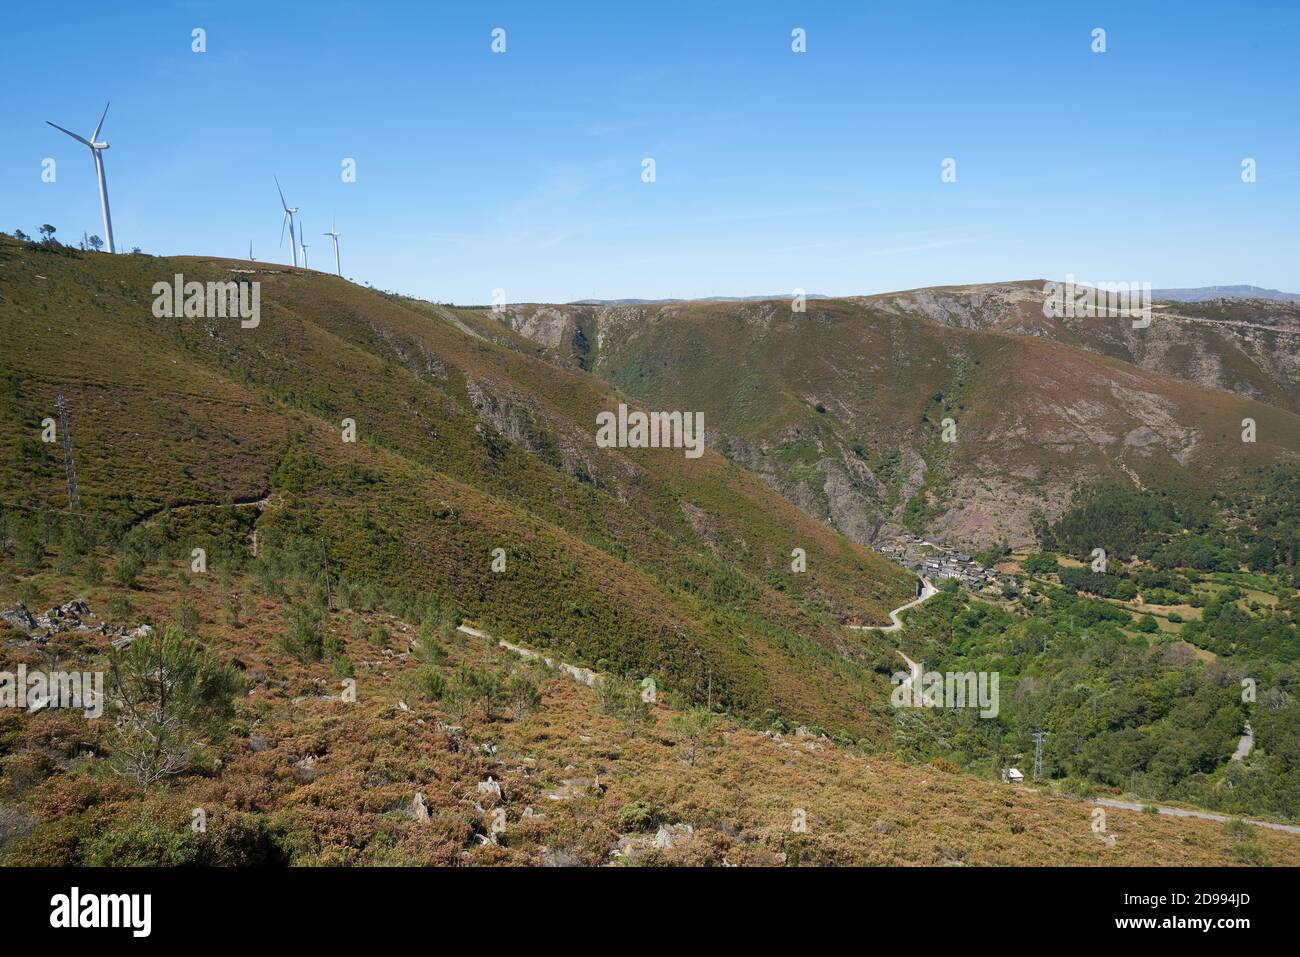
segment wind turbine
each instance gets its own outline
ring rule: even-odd
[[[336,224],[332,219],[332,230],[322,235],[330,236],[333,240],[336,262],[336,275],[341,276],[341,269],[339,259],[339,255],[338,240],[341,235],[336,231]]]
[[[307,253],[308,245],[305,241],[305,226],[304,228],[300,222],[300,227],[303,231],[300,235],[300,244],[302,251],[302,265],[304,269],[308,267]]]
[[[294,214],[298,212],[298,207],[291,208],[287,206],[277,176],[276,181],[285,215],[282,224],[282,231],[281,244],[283,244],[285,226],[287,225],[291,242],[291,249],[293,257],[293,266],[298,267],[298,253],[294,222]]]
[[[91,150],[98,178],[101,206],[108,249],[108,253],[114,253],[115,249],[103,161],[101,153],[109,147],[109,142],[101,142],[98,138],[109,106],[106,102],[106,107],[96,127],[89,140],[47,120],[47,124],[61,131],[85,145]]]
[[[250,239],[249,252],[249,259],[251,263],[256,261],[253,255],[253,245]]]

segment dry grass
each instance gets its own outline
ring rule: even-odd
[[[239,704],[235,734],[220,748],[221,767],[183,778],[147,799],[110,780],[96,758],[57,758],[37,780],[26,780],[32,758],[73,715],[12,715],[5,729],[17,742],[0,761],[0,792],[9,814],[20,811],[39,822],[32,838],[17,843],[17,861],[61,852],[113,825],[147,813],[156,827],[186,829],[189,808],[204,807],[213,828],[261,819],[295,864],[604,864],[619,838],[619,810],[631,801],[645,802],[665,824],[690,824],[696,833],[668,848],[639,850],[638,863],[690,864],[1045,865],[1233,864],[1232,847],[1242,842],[1215,822],[1106,810],[1109,844],[1093,833],[1092,805],[976,779],[939,766],[913,765],[797,734],[772,737],[723,718],[716,746],[689,765],[662,704],[654,709],[654,728],[633,738],[602,709],[595,690],[463,634],[447,644],[449,675],[460,664],[516,670],[536,678],[544,694],[541,709],[523,720],[470,721],[464,733],[447,733],[443,706],[413,696],[410,681],[420,663],[406,650],[417,629],[385,613],[332,612],[327,628],[344,639],[356,667],[357,703],[335,700],[341,684],[324,663],[304,665],[286,657],[277,644],[285,604],[261,596],[239,575],[232,580],[246,607],[244,627],[231,627],[224,619],[225,592],[211,575],[182,586],[172,571],[150,572],[135,595],[139,618],[171,618],[183,600],[195,603],[202,622],[197,631],[228,661],[238,661],[251,690]],[[1273,864],[1300,864],[1300,837],[1259,829],[1255,840]],[[590,792],[560,801],[546,796],[578,778],[596,783]],[[432,805],[432,820],[418,823],[405,812],[417,791]],[[494,845],[473,836],[489,834],[495,808],[505,808],[506,829]],[[66,649],[92,659],[105,650],[97,637]],[[47,595],[72,587],[46,572],[38,579]],[[10,641],[6,666],[34,655]],[[489,776],[501,784],[502,799],[478,791]],[[386,650],[368,637],[381,625],[392,635]],[[806,814],[806,832],[791,829],[798,809]],[[91,591],[92,609],[112,590]]]

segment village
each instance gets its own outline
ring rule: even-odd
[[[974,590],[993,587],[1001,591],[1002,577],[997,572],[974,561],[971,555],[960,552],[946,545],[930,541],[913,534],[907,534],[901,538],[871,546],[878,553],[932,580],[955,579],[960,583]]]

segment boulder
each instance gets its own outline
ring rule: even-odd
[[[12,627],[26,631],[30,631],[38,626],[35,619],[21,602],[10,607],[0,611],[0,619]]]
[[[693,827],[688,824],[673,824],[659,827],[654,840],[655,847],[663,849],[671,848],[680,838],[688,837],[693,834]]]
[[[413,819],[420,822],[426,822],[430,820],[431,816],[431,807],[425,796],[421,793],[417,793],[414,797],[411,804],[410,813]]]

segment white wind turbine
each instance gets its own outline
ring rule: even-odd
[[[339,258],[338,238],[342,235],[336,231],[336,223],[332,220],[332,230],[322,235],[330,236],[333,240],[336,262],[336,275],[341,276],[341,270]]]
[[[282,223],[282,231],[281,244],[283,244],[285,226],[288,226],[294,267],[298,267],[298,253],[294,222],[294,214],[298,212],[298,207],[291,208],[287,206],[277,176],[276,181],[284,212],[284,219]]]
[[[87,146],[91,151],[97,173],[108,253],[115,253],[115,244],[113,235],[102,153],[105,149],[109,148],[109,143],[98,140],[109,104],[106,104],[105,110],[89,140],[47,120],[47,124],[61,131]]]
[[[302,266],[304,269],[308,268],[307,250],[308,246],[305,241],[305,227],[300,222],[299,225],[301,230],[300,237],[300,244],[302,252]]]

